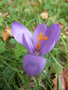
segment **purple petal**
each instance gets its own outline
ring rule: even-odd
[[[23,60],[23,67],[25,71],[28,75],[32,77],[33,76],[40,74],[40,73],[44,68],[46,63],[46,59],[40,56],[26,55]]]
[[[33,41],[32,40],[27,37],[29,36],[25,36],[23,33],[23,43],[25,47],[31,55],[32,54],[34,53],[34,48]]]
[[[46,45],[40,50],[39,55],[47,54],[53,49],[55,45],[55,41],[51,41],[51,43],[50,41],[47,47]]]
[[[45,35],[47,30],[47,26],[44,24],[39,24],[37,28],[35,29],[34,34],[34,44],[35,48],[36,48],[39,41],[37,38],[40,34],[40,32],[44,34]],[[40,47],[42,47],[43,44],[42,43]]]
[[[41,56],[42,54],[46,54],[50,52],[53,48],[59,39],[60,38],[61,30],[59,24],[54,24],[52,25],[48,28],[48,29],[46,33],[46,35],[48,38],[47,42],[46,40],[45,43],[43,45],[42,49],[40,51]]]
[[[23,44],[22,37],[24,33],[27,37],[28,35],[28,38],[32,38],[32,35],[30,31],[23,25],[17,22],[13,22],[11,28],[13,36],[19,43]]]
[[[51,40],[55,40],[55,42],[56,44],[59,39],[61,34],[61,32],[60,25],[58,24],[53,24],[48,28],[47,32],[47,35],[49,39],[49,42]]]

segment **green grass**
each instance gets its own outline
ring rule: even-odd
[[[56,73],[58,77],[58,84],[57,86],[61,85],[61,81],[59,77],[59,75],[63,70],[64,68],[68,68],[68,36],[66,36],[63,29],[60,31],[64,33],[63,34],[60,39],[59,41],[52,51],[48,54],[44,56],[47,60],[47,62],[45,68],[41,73],[41,74],[33,78],[30,78],[24,71],[22,64],[23,58],[26,53],[27,55],[27,52],[25,48],[23,47],[13,39],[8,40],[8,41],[6,44],[2,39],[2,33],[4,29],[5,26],[7,25],[11,27],[11,25],[13,21],[17,21],[23,24],[33,33],[33,27],[35,27],[39,24],[44,22],[48,26],[49,26],[54,23],[62,22],[64,25],[64,27],[66,27],[68,26],[67,21],[68,23],[68,3],[64,2],[62,1],[64,0],[43,0],[43,1],[41,5],[38,0],[32,0],[35,1],[38,5],[39,6],[35,6],[30,4],[31,0],[4,0],[0,1],[0,89],[3,90],[19,90],[22,85],[25,89],[26,90],[52,90],[52,85],[53,87],[52,80],[53,76],[51,75],[54,73]],[[45,20],[42,20],[40,16],[40,13],[45,12],[43,11],[47,10],[49,15],[49,18]],[[31,88],[28,84],[32,82],[34,82],[34,88]],[[4,17],[1,15],[7,12],[9,12],[10,13],[6,16]],[[61,90],[62,90],[61,86],[60,89]],[[65,35],[65,39],[64,37]],[[58,86],[57,89],[58,90]],[[53,19],[50,19],[51,18]]]

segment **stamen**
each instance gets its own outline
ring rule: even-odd
[[[43,41],[42,40],[44,36],[44,34],[40,32],[40,36],[37,37],[39,41]]]
[[[42,38],[45,40],[48,40],[48,37],[46,36]]]
[[[37,45],[36,51],[38,52],[40,47],[40,41]]]
[[[46,36],[44,36],[44,34],[40,32],[40,36],[39,36],[36,38],[40,41],[39,42],[37,45],[36,51],[38,52],[41,44],[42,39],[43,40],[48,40],[48,37]]]

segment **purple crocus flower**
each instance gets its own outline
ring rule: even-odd
[[[13,22],[12,25],[11,30],[12,28],[12,33],[14,37],[16,40],[17,41],[21,44],[28,50],[29,54],[25,55],[23,61],[23,67],[26,73],[30,76],[34,76],[39,74],[44,68],[46,63],[46,59],[43,57],[42,56],[42,55],[47,54],[52,50],[59,39],[60,38],[61,30],[59,24],[53,24],[49,27],[48,27],[44,24],[39,24],[34,31],[33,37],[30,31],[23,25],[17,22]]]

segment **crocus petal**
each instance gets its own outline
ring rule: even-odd
[[[61,32],[60,25],[58,24],[53,24],[48,28],[47,32],[47,35],[49,39],[49,42],[51,40],[55,40],[55,42],[56,44],[59,39],[61,34]]]
[[[54,41],[50,41],[47,47],[46,45],[39,51],[39,55],[47,54],[54,48],[55,44],[55,39]]]
[[[28,35],[28,38],[32,38],[32,35],[30,31],[23,25],[17,22],[13,22],[11,28],[13,36],[20,44],[23,44],[22,37],[24,33],[27,37]]]
[[[49,40],[45,41],[45,45],[44,43],[43,46],[41,50],[40,51],[41,56],[42,54],[46,54],[50,52],[53,48],[59,39],[60,38],[61,30],[59,24],[54,24],[50,26],[47,30],[46,35],[48,38],[48,39]]]
[[[47,30],[47,26],[44,24],[39,24],[37,28],[35,29],[34,34],[34,44],[35,48],[36,48],[39,41],[37,38],[40,34],[40,32],[44,34],[45,35]],[[42,48],[42,45],[41,46]]]
[[[27,35],[26,37],[23,33],[23,43],[26,49],[27,49],[30,54],[33,54],[34,52],[34,47],[32,39],[29,39]]]
[[[25,71],[28,75],[32,77],[33,76],[40,74],[40,73],[44,68],[46,63],[46,59],[40,56],[26,55],[25,57],[24,55],[23,63],[23,67]]]

